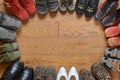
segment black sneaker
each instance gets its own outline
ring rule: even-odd
[[[75,7],[76,9],[76,13],[79,15],[83,14],[85,10],[86,4],[88,1],[89,0],[77,0],[76,3]]]
[[[99,0],[89,0],[87,3],[85,10],[85,14],[86,18],[89,18],[96,14],[98,6]]]
[[[116,5],[117,7],[118,0],[105,0],[100,6],[98,9],[98,10],[95,16],[96,19],[101,21],[103,19],[111,12],[111,10],[115,8]]]
[[[93,64],[92,66],[92,70],[93,76],[94,76],[96,80],[112,80],[112,79],[110,75],[106,69],[100,65],[98,64]]]
[[[119,22],[120,22],[120,7],[119,9],[113,12],[105,18],[102,20],[102,23],[105,28],[112,26],[113,26]]]
[[[48,0],[48,7],[51,12],[56,12],[57,11],[59,7],[58,0]]]

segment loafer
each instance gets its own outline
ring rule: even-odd
[[[61,12],[66,12],[67,10],[68,4],[68,0],[59,0],[59,8]]]
[[[68,10],[70,11],[74,11],[75,9],[75,1],[73,0],[68,0]]]
[[[1,48],[0,51],[1,49],[0,53],[5,53],[17,50],[19,47],[18,43],[16,42],[12,42],[14,43],[7,43],[1,46],[0,47]]]
[[[33,68],[30,66],[26,66],[21,73],[18,79],[19,80],[33,80],[34,72]]]
[[[103,23],[104,28],[107,28],[115,25],[116,24],[120,22],[120,8],[118,9],[117,10],[113,12],[102,20],[102,25]]]
[[[109,13],[110,15],[110,13],[117,5],[119,0],[105,0],[99,7],[95,16],[95,19],[100,20],[100,21],[104,19]]]
[[[14,52],[3,53],[5,54],[0,54],[0,64],[11,62],[12,62],[19,59],[20,57],[20,52],[18,51],[12,51]]]
[[[48,66],[46,70],[45,80],[56,80],[56,71],[54,66]]]
[[[1,36],[0,34],[0,40],[4,42],[11,42],[15,41],[16,37],[16,32],[15,32],[11,30],[6,29],[0,26],[0,32]]]
[[[54,12],[56,12],[57,11],[59,7],[58,0],[48,0],[48,5],[47,3],[49,11]]]
[[[55,80],[67,80],[67,73],[65,68],[63,67],[61,67],[57,75],[57,79]]]
[[[96,63],[94,65],[93,63],[91,70],[93,74],[93,76],[94,76],[96,80],[112,80],[111,76],[110,75],[106,69],[100,65]]]
[[[18,61],[16,62],[15,62],[9,65],[4,72],[1,78],[1,80],[14,80],[16,76],[17,77],[18,76],[24,67],[24,63],[22,61]]]
[[[98,6],[99,0],[89,0],[86,5],[85,12],[85,14],[86,18],[90,18],[94,15],[96,14]]]
[[[15,17],[11,16],[9,16],[0,11],[0,25],[5,28],[7,28],[13,30],[17,30],[21,28],[22,24],[20,20]]]
[[[69,72],[67,80],[72,80],[70,79],[79,80],[79,76],[75,67],[71,67],[71,68]]]
[[[34,80],[45,80],[45,74],[46,76],[45,71],[45,67],[42,65],[38,65],[35,70],[34,75]]]

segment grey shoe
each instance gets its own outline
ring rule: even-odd
[[[0,53],[5,53],[17,50],[19,47],[17,42],[12,42],[14,43],[7,43],[1,46],[0,47],[1,49]]]
[[[57,11],[59,7],[58,2],[58,0],[48,0],[48,7],[51,12],[56,12]]]
[[[75,9],[75,1],[73,0],[68,0],[68,10],[70,11],[74,11]]]
[[[0,26],[0,40],[1,40],[5,42],[11,42],[15,41],[16,37],[16,32],[12,31],[13,30],[6,29]]]
[[[68,0],[59,0],[59,8],[61,12],[65,12],[67,9],[68,4]]]
[[[0,24],[2,27],[14,30],[17,30],[21,28],[22,24],[20,20],[14,17],[10,16],[9,16],[5,14],[0,11]]]

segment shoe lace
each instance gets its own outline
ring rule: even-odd
[[[78,5],[78,8],[83,9],[86,7],[82,4],[80,2]]]
[[[75,0],[69,0],[69,5],[72,5],[74,1]]]
[[[60,0],[61,2],[61,6],[66,6],[66,1],[64,0]]]
[[[93,12],[94,11],[92,7],[88,6],[86,10],[86,11],[91,12]]]

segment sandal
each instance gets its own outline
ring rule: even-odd
[[[0,11],[0,25],[5,28],[8,28],[12,30],[16,30],[20,29],[22,24],[21,21],[14,17],[10,16],[7,15]]]
[[[1,46],[0,47],[1,48],[0,51],[1,49],[0,53],[5,53],[17,50],[19,47],[17,42],[12,42],[14,43],[7,43]]]
[[[68,10],[70,11],[74,11],[75,9],[75,1],[73,0],[68,0]]]
[[[59,7],[58,2],[58,0],[48,0],[48,7],[51,12],[56,12],[57,11]]]
[[[66,12],[67,8],[67,5],[68,1],[66,0],[59,0],[59,7],[61,12]]]
[[[101,60],[101,64],[106,67],[106,68],[111,70],[120,72],[120,60],[108,58],[104,57],[106,58],[102,58]]]
[[[0,55],[0,64],[9,63],[7,62],[12,62],[20,58],[20,52],[18,51],[14,51],[12,52],[1,54]]]
[[[47,13],[48,12],[47,1],[48,0],[35,0],[36,4],[36,7],[39,14],[43,14],[42,15]]]

